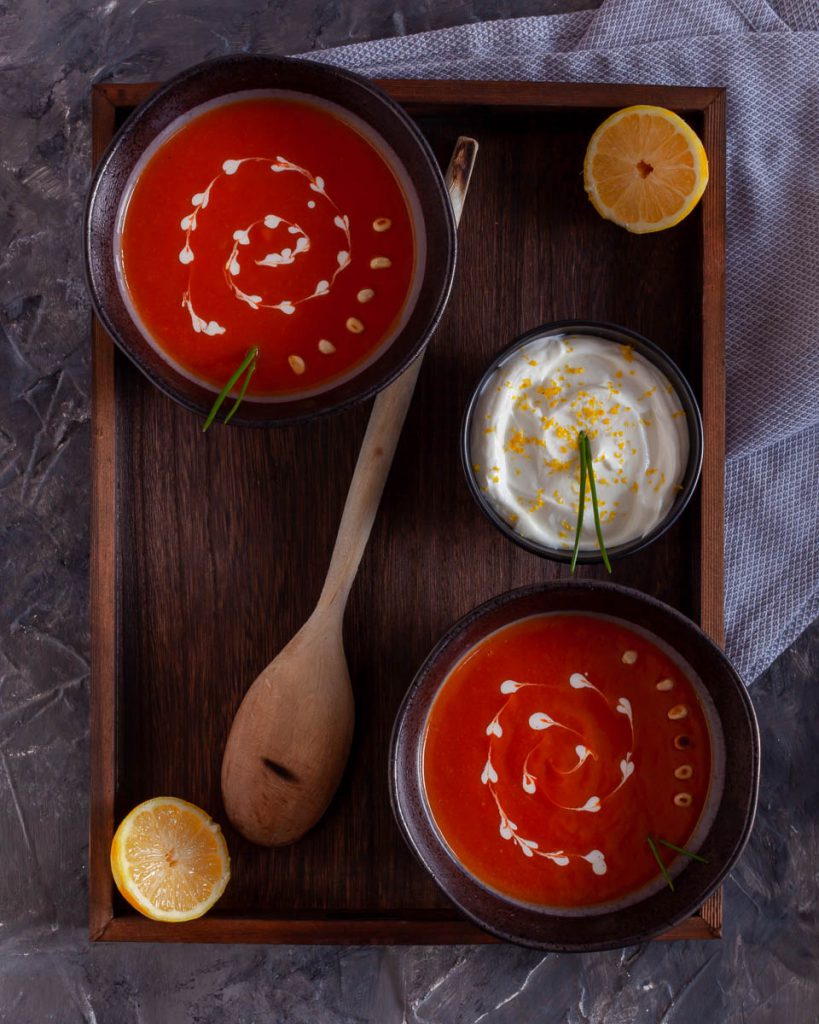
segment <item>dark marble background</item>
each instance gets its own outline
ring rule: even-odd
[[[819,1019],[819,945],[816,904],[819,855],[819,694],[816,690],[819,628],[810,629],[752,689],[763,729],[764,759],[760,815],[749,849],[726,887],[726,938],[714,943],[655,944],[619,952],[576,957],[540,954],[511,947],[348,948],[91,945],[86,936],[88,694],[89,310],[81,267],[80,224],[90,150],[89,86],[93,80],[159,80],[198,60],[237,49],[290,53],[489,18],[570,10],[593,5],[585,0],[305,0],[294,3],[248,0],[0,0],[0,1021],[15,1024],[86,1021],[101,1024],[183,1024],[187,1022],[365,1022],[623,1024],[640,1021],[710,1024],[802,1024]]]

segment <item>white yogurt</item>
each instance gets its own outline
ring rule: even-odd
[[[471,461],[478,485],[494,508],[521,536],[549,548],[572,550],[578,510],[579,488],[578,432],[584,429],[590,440],[604,542],[609,549],[645,536],[665,518],[679,492],[689,455],[688,425],[678,396],[665,374],[631,347],[589,335],[554,334],[537,337],[509,355],[487,382],[473,414],[470,442]],[[597,549],[588,481],[580,550]]]

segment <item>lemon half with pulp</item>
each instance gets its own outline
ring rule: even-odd
[[[646,233],[660,231],[678,224],[693,210],[708,184],[708,161],[702,142],[690,126],[672,111],[657,106],[639,105],[622,109],[613,114],[600,125],[589,142],[584,162],[584,185],[591,201],[600,215],[635,233]]]
[[[227,846],[219,825],[202,809],[186,801],[171,797],[158,797],[139,804],[123,819],[114,836],[111,849],[111,867],[115,883],[123,896],[133,907],[151,919],[169,922],[189,921],[199,917],[212,907],[224,891],[230,876],[230,866]]]

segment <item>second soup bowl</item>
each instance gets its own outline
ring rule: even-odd
[[[641,943],[688,918],[727,876],[747,841],[755,815],[759,770],[759,741],[755,715],[744,684],[722,651],[688,618],[655,599],[615,584],[588,581],[553,583],[504,593],[471,611],[444,635],[420,668],[396,717],[390,753],[389,774],[394,814],[409,847],[445,893],[472,921],[505,940],[554,951],[592,951]],[[670,873],[665,879],[650,850],[651,836]],[[687,848],[697,859],[687,859],[678,847]]]

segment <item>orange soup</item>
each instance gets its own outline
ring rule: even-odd
[[[472,649],[448,675],[434,701],[427,722],[421,761],[427,801],[435,824],[454,857],[483,884],[517,901],[561,909],[603,908],[633,902],[665,884],[646,837],[654,838],[666,864],[682,859],[658,840],[695,850],[710,823],[709,785],[713,772],[710,724],[697,690],[675,659],[649,638],[617,621],[592,615],[537,615],[497,631]]]
[[[317,392],[355,373],[395,337],[412,311],[423,246],[415,196],[396,156],[363,123],[332,105],[269,92],[208,103],[170,125],[145,153],[131,176],[119,213],[115,250],[122,294],[147,340],[181,371],[219,391],[252,347],[259,346],[259,358],[247,394],[268,397]]]

